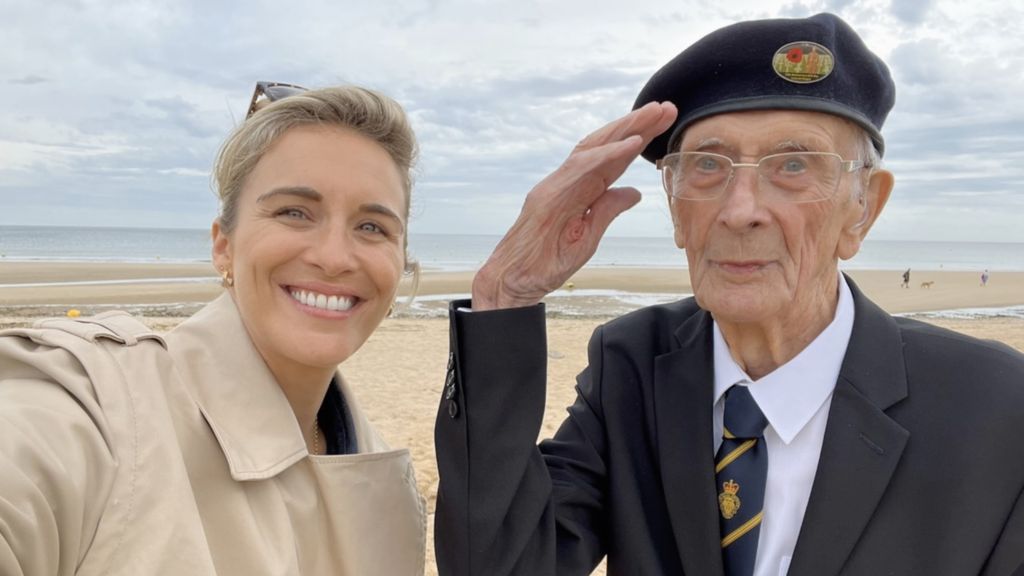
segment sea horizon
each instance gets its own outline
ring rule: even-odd
[[[210,261],[210,242],[208,229],[63,226],[6,226],[0,226],[0,262],[190,263]],[[840,268],[850,270],[903,270],[907,268],[924,271],[1024,271],[1024,242],[952,242],[929,240],[873,240],[868,238],[856,258],[841,262]],[[427,270],[456,271],[474,270],[482,265],[500,239],[501,235],[412,233],[409,240],[409,253]],[[608,236],[604,238],[588,267],[686,267],[685,254],[675,246],[671,237]]]
[[[109,227],[0,226],[0,264],[22,262],[52,263],[191,264],[210,262],[208,230]],[[867,240],[857,258],[840,264],[842,270],[914,271],[977,272],[986,269],[995,272],[1024,272],[1024,243],[908,241]],[[419,260],[426,271],[457,272],[473,271],[483,263],[501,238],[497,235],[415,233],[410,235],[410,254]],[[686,269],[685,253],[675,247],[670,237],[605,237],[588,267]],[[604,314],[621,313],[644,306],[678,299],[687,295],[615,290],[561,290],[549,295],[549,311],[558,316],[590,315],[596,306]],[[215,283],[219,280],[210,266],[209,275],[195,274],[163,278],[158,271],[144,278],[38,281],[31,284],[0,284],[0,289],[63,287],[71,289],[85,286],[160,283]],[[445,315],[447,300],[469,296],[465,294],[420,295],[404,312],[414,316]],[[941,318],[1024,317],[1024,306],[949,310],[932,312]],[[191,304],[182,304],[182,314],[190,309]],[[20,306],[6,306],[13,311]]]

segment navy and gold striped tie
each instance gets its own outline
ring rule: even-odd
[[[723,440],[716,457],[716,473],[725,576],[749,576],[753,573],[758,544],[759,528],[762,520],[768,457],[763,435],[767,421],[746,386],[734,385],[727,391],[725,399]]]

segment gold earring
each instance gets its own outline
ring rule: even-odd
[[[394,313],[395,309],[395,304],[393,303],[389,308],[387,312],[386,317],[392,317]]]
[[[234,285],[234,280],[227,268],[221,268],[222,286],[226,287],[230,287]]]

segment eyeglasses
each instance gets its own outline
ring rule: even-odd
[[[867,167],[862,160],[845,160],[838,154],[827,152],[789,152],[764,156],[756,163],[738,163],[724,155],[701,152],[681,152],[667,155],[657,162],[665,189],[673,198],[700,201],[717,199],[723,194],[732,180],[736,169],[744,167],[756,168],[758,176],[759,192],[767,197],[787,202],[800,203],[823,201],[833,197],[838,189],[842,175]]]
[[[246,119],[250,118],[254,113],[263,107],[268,103],[272,102],[307,91],[308,89],[300,86],[284,83],[260,81],[257,83],[247,112]]]

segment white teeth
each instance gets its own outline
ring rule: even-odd
[[[293,299],[307,306],[314,307],[319,309],[335,311],[345,311],[351,308],[354,304],[354,298],[344,297],[339,297],[335,295],[329,296],[309,291],[292,289],[290,293]]]

